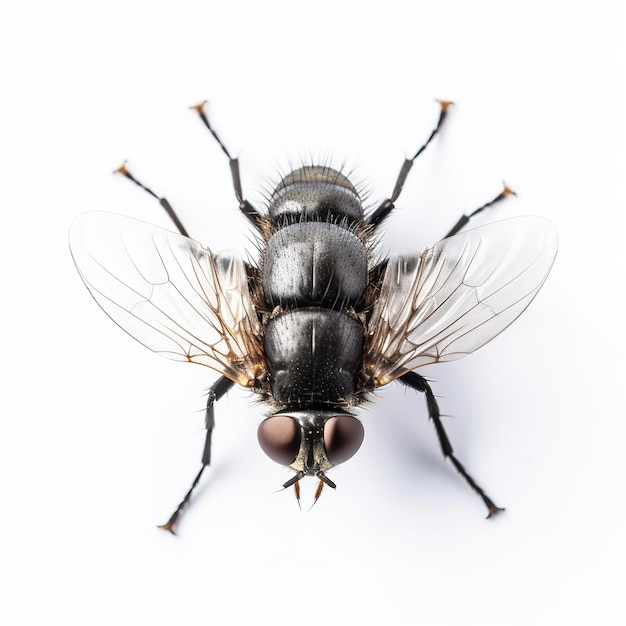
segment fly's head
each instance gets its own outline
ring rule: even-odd
[[[332,488],[336,487],[335,483],[326,476],[326,472],[335,466],[351,458],[361,446],[364,436],[364,428],[360,421],[352,415],[335,411],[298,410],[287,413],[280,413],[270,416],[260,424],[258,431],[258,440],[263,451],[273,460],[294,470],[296,474],[282,486],[286,488],[294,485],[296,496],[299,502],[299,480],[305,476],[316,476],[319,480],[315,495],[314,503],[319,498],[324,484]]]

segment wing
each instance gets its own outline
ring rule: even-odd
[[[547,220],[537,217],[520,217],[493,223],[443,240],[421,253],[397,253],[389,258],[379,297],[371,315],[364,356],[364,371],[375,386],[384,385],[410,370],[428,364],[454,360],[470,354],[494,338],[514,321],[531,302],[550,272],[559,245],[555,227]]]
[[[87,213],[75,219],[70,230],[70,248],[76,267],[92,296],[108,316],[126,332],[152,351],[172,359],[202,364],[218,371],[243,386],[250,386],[255,378],[262,376],[265,368],[261,339],[262,331],[250,295],[245,265],[235,253],[213,254],[196,241],[137,220],[107,213]]]

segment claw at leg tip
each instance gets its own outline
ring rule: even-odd
[[[500,513],[505,511],[505,508],[501,508],[494,505],[489,507],[489,512],[486,518],[487,519],[489,519],[495,516]]]
[[[198,104],[190,106],[189,108],[194,110],[199,114],[204,112],[204,106],[207,104],[208,100],[204,100]]]
[[[503,181],[503,186],[504,188],[502,194],[505,196],[510,195],[517,196],[517,193],[514,191]]]
[[[454,104],[454,102],[453,101],[443,100],[438,99],[436,100],[440,105],[443,111],[447,110],[450,106]]]
[[[162,525],[159,525],[158,528],[162,529],[171,533],[172,535],[177,536],[177,535],[174,529],[175,520],[170,519],[169,521]]]
[[[113,171],[113,174],[118,173],[123,175],[127,175],[128,174],[128,170],[126,166],[127,165],[127,161],[126,160],[122,163],[123,164]]]

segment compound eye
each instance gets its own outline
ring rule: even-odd
[[[324,442],[328,459],[333,465],[340,464],[351,458],[359,449],[364,439],[364,428],[360,421],[354,417],[347,415],[330,417],[325,423],[324,430]]]
[[[301,438],[301,431],[299,423],[293,417],[282,415],[269,417],[260,424],[257,433],[259,443],[263,451],[274,461],[283,465],[290,465],[296,458],[300,448]]]

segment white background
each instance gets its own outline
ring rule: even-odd
[[[2,373],[0,459],[0,621],[5,624],[367,624],[624,624],[624,402],[624,292],[624,76],[617,43],[625,31],[616,2],[381,2],[374,9],[366,2],[70,2],[5,3],[0,20],[0,173],[2,204]],[[424,248],[442,236],[458,217],[498,193],[503,178],[520,194],[475,223],[521,214],[541,214],[556,223],[562,243],[553,273],[531,308],[506,334],[465,360],[424,370],[436,388],[457,455],[507,513],[485,522],[483,505],[442,458],[421,397],[392,384],[363,413],[367,438],[359,455],[331,474],[339,488],[325,493],[312,512],[300,513],[290,490],[274,494],[288,475],[265,457],[256,444],[256,428],[265,411],[237,388],[218,404],[213,465],[174,537],[157,529],[185,492],[200,463],[204,392],[215,376],[210,370],[161,360],[121,333],[92,302],[74,268],[66,245],[70,220],[85,210],[110,210],[170,227],[158,203],[111,171],[127,157],[135,174],[171,201],[194,236],[213,248],[250,248],[249,229],[236,209],[226,161],[188,106],[207,98],[212,121],[241,163],[245,194],[256,204],[276,174],[313,157],[352,168],[377,202],[390,193],[401,163],[428,135],[439,113],[434,97],[456,101],[443,132],[416,165],[386,232],[383,249]],[[314,481],[303,481],[305,509],[313,494]]]

